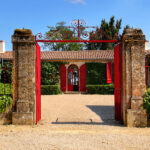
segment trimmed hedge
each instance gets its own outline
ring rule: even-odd
[[[108,84],[104,85],[87,85],[86,89],[87,87],[87,93],[90,94],[99,94],[110,95],[114,94],[114,85],[112,84]]]
[[[56,95],[61,93],[60,86],[58,85],[41,85],[41,95]]]

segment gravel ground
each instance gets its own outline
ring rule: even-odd
[[[113,108],[113,96],[91,95],[60,95],[56,96],[42,96],[42,119],[37,126],[16,126],[12,125],[6,126],[0,126],[0,150],[150,150],[150,128],[129,128],[125,127],[114,121],[113,117],[114,113]]]

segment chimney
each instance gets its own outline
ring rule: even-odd
[[[5,53],[5,41],[0,41],[0,53]]]
[[[146,40],[145,45],[145,50],[149,50],[149,41]]]

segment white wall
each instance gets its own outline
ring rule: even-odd
[[[0,53],[5,53],[5,41],[0,41]]]
[[[146,41],[145,44],[145,50],[149,50],[149,41]]]

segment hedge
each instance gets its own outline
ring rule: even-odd
[[[87,87],[87,93],[90,94],[100,94],[109,95],[114,94],[114,85],[112,84],[108,84],[104,85],[87,85],[86,89]]]
[[[11,95],[12,93],[12,84],[5,84],[5,94],[7,95]],[[0,95],[3,95],[4,93],[4,84],[2,83],[0,83]]]
[[[60,86],[58,85],[41,85],[41,95],[56,95],[61,93]]]
[[[11,96],[3,95],[4,96],[0,96],[0,112],[5,112],[6,108],[10,105],[12,104],[12,97]]]

